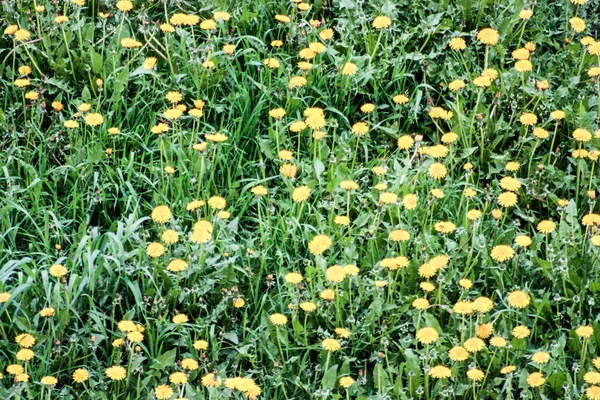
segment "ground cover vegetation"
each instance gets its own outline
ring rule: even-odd
[[[3,399],[566,399],[600,399],[600,280],[600,216],[597,203],[600,106],[600,49],[598,4],[587,0],[553,1],[258,0],[252,1],[7,0],[2,2],[0,67],[0,393]]]

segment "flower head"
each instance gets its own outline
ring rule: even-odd
[[[174,316],[173,315],[172,322],[175,324],[183,324],[188,322],[189,320],[189,319],[186,314],[179,313]]]
[[[544,384],[546,380],[541,372],[534,372],[529,375],[526,380],[527,384],[531,387],[538,387]]]
[[[307,186],[300,186],[293,191],[292,197],[294,201],[298,203],[306,201],[309,197],[311,192],[310,188]]]
[[[82,368],[79,368],[74,371],[72,375],[72,379],[76,382],[78,383],[82,383],[88,380],[89,376],[89,375],[88,371]]]
[[[428,373],[430,376],[436,379],[441,379],[450,378],[452,375],[452,370],[449,368],[445,366],[441,365],[438,365],[431,368]]]
[[[172,214],[169,207],[165,205],[161,205],[154,208],[152,212],[152,218],[155,222],[163,224],[167,222],[171,219],[172,215]]]
[[[114,366],[106,369],[105,372],[106,376],[112,380],[117,381],[119,381],[125,379],[127,375],[127,371],[121,366]]]
[[[338,265],[333,265],[335,266],[332,266],[327,269],[325,274],[326,278],[329,282],[336,283],[342,282],[346,276],[346,272],[345,269]]]
[[[348,62],[342,66],[341,71],[342,74],[348,76],[354,75],[358,71],[358,67],[354,63]]]
[[[430,344],[436,341],[439,337],[439,336],[438,332],[434,329],[429,327],[424,327],[426,328],[422,328],[416,333],[416,337],[419,342],[423,344]]]
[[[531,332],[531,330],[527,327],[523,325],[516,326],[518,327],[513,328],[512,333],[515,338],[519,339],[523,339],[529,336]]]
[[[523,291],[518,290],[511,292],[508,296],[508,301],[509,305],[513,307],[518,309],[527,307],[529,305],[530,301],[530,295]]]
[[[454,361],[463,361],[469,358],[469,353],[464,347],[460,346],[456,346],[449,350],[448,354],[450,359]]]
[[[481,370],[476,368],[472,368],[467,371],[467,376],[470,380],[475,381],[482,381],[485,376],[484,372]]]
[[[320,234],[322,235],[317,235],[309,242],[308,247],[311,254],[315,255],[319,255],[323,254],[326,250],[330,248],[332,244],[332,240],[329,236]]]
[[[449,47],[453,50],[460,51],[465,49],[466,47],[466,43],[464,39],[462,38],[457,37],[450,40],[449,45]]]
[[[164,400],[169,399],[173,396],[174,392],[171,386],[164,384],[160,385],[155,388],[154,393],[157,399]]]
[[[277,326],[285,325],[288,321],[288,319],[285,315],[278,313],[274,313],[276,314],[272,314],[269,318],[272,323]]]
[[[355,381],[352,377],[346,376],[341,378],[340,378],[339,382],[340,386],[347,389],[348,388],[353,385]]]
[[[464,342],[463,346],[467,351],[471,353],[475,353],[478,352],[484,348],[485,348],[485,342],[481,339],[477,337],[473,337],[468,339]]]
[[[486,45],[492,45],[492,46],[497,44],[499,37],[499,32],[491,28],[485,28],[480,31],[479,31],[477,35],[477,39],[482,43]]]
[[[58,278],[62,277],[68,273],[68,270],[65,266],[61,264],[55,264],[50,267],[49,271],[50,275],[56,278]]]
[[[538,122],[538,118],[535,114],[531,113],[525,113],[520,116],[520,120],[521,124],[526,125],[534,125]]]
[[[337,351],[341,349],[341,345],[340,344],[336,339],[332,338],[327,338],[322,341],[322,345],[325,350],[333,352]]]
[[[581,337],[585,339],[588,339],[593,335],[594,331],[593,327],[588,325],[589,326],[581,326],[577,328],[575,332],[577,336]]]
[[[385,16],[378,16],[373,20],[372,25],[375,29],[382,29],[387,28],[391,25],[392,21],[389,17]]]
[[[551,233],[556,229],[556,224],[552,221],[548,220],[544,220],[540,222],[539,222],[537,226],[537,230],[542,233],[546,234]]]
[[[54,386],[58,383],[58,379],[56,377],[50,376],[45,376],[41,379],[41,383],[44,385],[49,386]]]

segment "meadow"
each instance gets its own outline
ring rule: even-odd
[[[3,0],[0,22],[0,399],[163,399],[413,399],[600,399],[600,213],[598,204],[600,125],[600,6],[594,0],[432,0],[207,0],[203,1]]]

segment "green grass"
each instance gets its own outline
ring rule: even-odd
[[[566,1],[538,2],[530,20],[519,19],[519,12],[532,6],[520,0],[494,2],[314,1],[307,12],[288,1],[133,2],[133,10],[123,13],[112,2],[89,0],[83,7],[70,2],[3,1],[2,30],[14,24],[32,34],[22,42],[9,29],[0,38],[0,289],[11,297],[0,304],[0,396],[7,399],[155,399],[159,385],[169,384],[175,398],[202,399],[245,398],[249,396],[224,385],[228,378],[251,377],[267,399],[439,399],[594,398],[597,353],[600,235],[596,191],[598,184],[598,79],[587,72],[600,62],[580,40],[588,35],[597,38],[599,20],[594,2],[578,6]],[[510,346],[497,348],[484,336],[485,347],[462,361],[451,361],[448,351],[477,335],[477,327],[493,323],[493,336],[504,337]],[[232,20],[219,22],[213,31],[183,25],[166,34],[158,27],[177,13],[190,13],[209,20],[215,11],[228,11]],[[304,118],[306,108],[323,109],[325,138],[314,140],[312,128],[292,133],[289,125]],[[180,240],[152,259],[145,249],[168,229],[178,231]],[[506,175],[521,182],[516,205],[503,208],[498,202]],[[456,302],[489,297],[494,309],[462,315],[452,310]],[[298,69],[299,52],[315,41],[327,45],[308,71]],[[176,121],[165,118],[168,91],[180,92],[187,110]],[[517,72],[512,51],[533,43],[531,72]],[[25,332],[35,337],[33,360],[19,360],[16,337]],[[186,385],[168,383],[185,358],[197,359],[200,367],[187,373]],[[358,265],[360,272],[335,283],[325,274],[332,265]],[[207,204],[189,212],[186,207],[193,199],[207,201],[214,196],[225,198],[228,217]],[[117,325],[127,319],[143,326],[143,341],[134,344]],[[196,221],[209,220],[214,228],[204,244],[190,240]],[[309,243],[319,233],[330,237],[333,245],[321,254],[310,254]],[[475,37],[486,26],[500,31],[499,43],[487,47]],[[423,327],[434,327],[440,338],[430,345],[420,344],[415,335]],[[488,67],[499,73],[488,88],[478,88],[472,82]],[[515,256],[501,263],[490,254],[498,244],[513,247]],[[524,309],[509,304],[508,295],[520,289],[532,298]],[[447,255],[449,264],[427,277],[427,264],[437,255]],[[165,224],[152,221],[152,210],[167,204],[173,215]],[[104,371],[118,364],[128,371],[124,381],[111,381]],[[437,364],[452,368],[451,379],[434,379],[428,371]],[[27,382],[17,382],[6,368],[16,363],[26,368]],[[312,190],[306,202],[293,201],[293,190],[305,184]],[[427,171],[436,161],[448,168],[445,177],[435,180]],[[371,24],[379,14],[392,18],[391,28],[377,30]],[[387,269],[385,258],[408,257],[408,266]],[[165,268],[175,258],[188,262],[186,270],[172,273]],[[577,15],[588,24],[582,33],[574,32],[568,20]],[[22,66],[30,66],[27,88],[15,86]],[[406,229],[411,238],[399,244],[389,239],[389,233]],[[88,113],[100,113],[105,121],[94,128],[83,120]],[[448,120],[430,118],[433,106],[453,112]],[[369,123],[369,133],[359,137],[351,129],[359,120]],[[71,374],[80,367],[90,372],[86,383],[76,383]],[[531,336],[520,340],[511,333],[516,325],[528,326]],[[322,341],[335,336],[342,350],[324,351]],[[456,52],[447,45],[456,36],[465,39],[467,48]],[[535,126],[522,125],[519,118],[528,111],[539,117]],[[417,141],[407,150],[398,148],[397,139],[405,134]],[[485,373],[484,381],[472,382],[465,373],[474,367]],[[200,119],[187,114],[199,98],[205,102]],[[279,167],[290,163],[298,167],[295,178],[284,177]],[[435,159],[428,147],[444,143],[448,154]],[[63,264],[69,272],[59,279],[49,273],[52,265]],[[536,227],[544,219],[556,223],[552,233],[543,233]],[[537,352],[548,352],[550,360],[541,366],[530,358]],[[123,38],[136,38],[142,46],[128,50],[120,44]],[[211,143],[205,135],[219,132],[228,136],[224,143]],[[435,229],[438,222],[452,222],[456,229],[444,234]],[[576,328],[590,325],[594,331],[588,340],[577,335]],[[541,372],[546,382],[537,388],[530,385],[533,372]],[[578,127],[593,135],[583,143],[572,136]],[[301,285],[285,281],[289,271],[303,274]],[[165,121],[171,129],[163,134],[150,133],[152,127]],[[360,188],[349,192],[339,186],[344,180],[355,180]],[[305,76],[307,85],[289,89],[293,76]],[[340,72],[349,61],[359,68],[351,77]],[[407,193],[419,196],[415,209],[403,203]],[[467,86],[454,93],[447,86],[459,78]],[[533,243],[519,248],[514,239],[527,234]],[[205,385],[214,372],[223,383],[219,388]],[[326,28],[334,29],[334,39],[322,40],[318,34]],[[266,58],[277,58],[281,66],[272,70],[263,64]],[[399,196],[390,204],[381,203],[382,191]],[[279,312],[288,320],[278,327],[269,318]],[[431,305],[419,311],[412,302],[425,297]],[[280,121],[268,115],[276,107],[287,113]],[[143,67],[145,57],[157,57],[155,69]],[[299,304],[312,301],[318,308],[307,314]],[[475,221],[468,220],[467,211],[477,209],[483,214]],[[53,387],[40,383],[45,375],[59,379]],[[347,375],[356,380],[347,390],[339,382]],[[341,214],[351,218],[348,227],[334,222]],[[291,150],[294,158],[282,161],[278,150]],[[263,197],[251,192],[259,184],[269,189]],[[548,130],[544,140],[533,135],[534,127]],[[189,318],[183,325],[171,321],[180,312]],[[335,292],[333,301],[320,297],[325,288]],[[562,109],[566,117],[558,122],[549,114]],[[376,105],[371,114],[360,111],[365,102]],[[291,17],[289,24],[275,21],[277,13]],[[404,93],[409,101],[399,106],[393,98]],[[206,350],[193,347],[197,339],[209,342]],[[54,317],[42,317],[41,309],[53,307]],[[334,329],[347,328],[351,336],[341,338]],[[585,158],[572,157],[579,148],[589,151]],[[65,128],[68,119],[78,120],[79,128]],[[225,44],[236,44],[232,56],[222,49]],[[521,163],[516,171],[506,170],[509,161]],[[450,144],[443,135],[451,131],[458,137]],[[460,279],[471,279],[473,287],[461,288]],[[64,24],[54,22],[57,14],[70,17]],[[511,374],[500,373],[507,364],[517,367]],[[87,113],[77,110],[83,102],[92,106]],[[432,292],[423,291],[422,282],[434,284]],[[548,91],[535,85],[548,79]],[[52,109],[55,101],[63,103],[63,110]],[[209,142],[203,152],[193,146]]]

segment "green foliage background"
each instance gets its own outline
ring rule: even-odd
[[[134,2],[134,10],[124,15],[112,2],[90,1],[83,8],[69,2],[6,1],[2,2],[2,28],[14,23],[33,33],[25,44],[6,34],[0,38],[0,291],[12,293],[10,301],[0,304],[0,368],[15,362],[15,336],[25,331],[36,336],[36,358],[29,363],[30,383],[15,385],[8,374],[0,380],[2,398],[38,398],[42,391],[38,380],[47,374],[59,377],[59,385],[48,391],[53,398],[148,399],[185,356],[202,360],[185,389],[187,398],[233,398],[230,392],[202,388],[199,377],[216,369],[222,377],[252,376],[262,388],[264,399],[337,398],[424,398],[423,385],[429,385],[431,398],[473,398],[462,366],[451,381],[427,381],[425,370],[433,364],[451,364],[446,351],[458,342],[461,320],[449,310],[459,298],[491,297],[497,306],[489,315],[468,321],[471,332],[477,323],[494,322],[497,332],[507,337],[516,321],[533,328],[533,335],[496,355],[491,347],[470,362],[489,373],[478,398],[578,398],[587,386],[581,379],[598,353],[598,247],[590,245],[591,230],[581,225],[581,217],[598,209],[586,193],[599,183],[595,161],[574,159],[570,153],[579,146],[570,135],[575,128],[598,129],[598,82],[586,72],[600,61],[578,42],[585,34],[596,38],[599,16],[594,0],[581,7],[564,1],[338,1],[316,0],[306,13],[287,1]],[[442,135],[427,112],[433,105],[454,111],[454,118],[441,129],[461,135],[445,161],[449,176],[438,182],[426,175],[432,158],[397,149],[396,140],[402,134],[422,134],[424,143],[438,144]],[[158,260],[147,256],[144,248],[165,230],[149,218],[152,208],[167,203],[175,216],[167,225],[186,236],[197,219],[211,219],[215,225],[213,240],[200,246],[183,239]],[[289,78],[297,74],[298,51],[319,38],[309,19],[321,20],[336,32],[325,53],[318,55],[305,87],[288,90]],[[196,121],[186,115],[161,137],[149,132],[169,106],[164,94],[179,90],[189,108],[194,99],[206,100],[205,116]],[[436,254],[448,254],[451,263],[434,281],[438,289],[428,297],[436,306],[421,313],[410,305],[420,295],[418,267]],[[491,217],[507,161],[521,162],[519,202],[498,221]],[[193,13],[206,20],[217,10],[230,12],[232,20],[209,33],[183,26],[168,36],[157,28],[176,12]],[[489,65],[500,73],[493,86],[481,91],[469,82],[483,70],[485,47],[474,38],[484,26],[500,31],[500,43],[489,48]],[[325,110],[327,138],[317,142],[307,132],[297,135],[286,129],[309,106]],[[329,286],[322,274],[329,265],[357,264],[361,274],[337,286],[335,305],[319,299],[318,292]],[[112,347],[121,319],[132,319],[146,326],[145,340],[136,354]],[[381,207],[374,185],[383,181],[394,194],[418,193],[420,206],[409,212],[396,205]],[[532,236],[533,244],[506,263],[495,263],[488,254],[494,245],[511,243],[519,233]],[[62,125],[86,101],[106,120],[102,126],[68,130]],[[537,349],[551,352],[544,389],[528,388],[525,377],[537,368],[528,357]],[[218,219],[207,206],[191,214],[185,204],[215,195],[227,198],[228,220]],[[342,325],[353,333],[323,371],[327,356],[320,343]],[[530,41],[536,45],[531,73],[517,73],[510,53]],[[518,120],[523,112],[535,112],[556,141],[539,141]],[[299,174],[293,181],[281,176],[277,145],[294,151]],[[417,325],[434,327],[443,335],[430,352],[414,341]],[[306,244],[319,232],[331,236],[335,245],[322,257],[312,257]],[[507,306],[506,294],[515,289],[527,290],[534,302],[523,312]],[[102,373],[109,365],[131,363],[128,382],[113,384]],[[401,253],[411,259],[410,267],[390,275],[378,262]],[[228,141],[200,153],[191,147],[215,131],[228,135]],[[28,90],[13,86],[20,65],[33,67]],[[305,206],[291,202],[291,191],[302,184],[313,190]],[[191,267],[177,276],[164,269],[170,258],[185,258]],[[312,279],[302,289],[286,283],[283,276],[292,270]],[[413,238],[400,246],[387,240],[390,230],[406,228]],[[84,392],[69,376],[80,366],[92,373]],[[597,330],[585,348],[573,329],[590,323]],[[311,299],[320,305],[309,317],[287,306]],[[466,80],[459,106],[446,85],[457,78]],[[70,270],[64,281],[48,276],[49,265],[62,262]],[[338,183],[351,178],[362,185],[349,201]],[[449,236],[435,233],[435,222],[452,220],[459,228]],[[393,21],[391,29],[377,31],[370,26],[376,15],[388,15]],[[352,124],[367,119],[372,129],[360,140],[350,132]],[[575,12],[588,23],[586,32],[577,35],[568,25]],[[558,229],[547,236],[534,228],[543,219],[555,220]],[[267,318],[278,311],[291,318],[285,327],[276,329]],[[464,37],[469,47],[460,54],[447,47],[452,37]],[[123,49],[118,38],[133,37],[145,44],[139,49]],[[475,225],[464,218],[468,208],[479,208],[485,215]],[[348,60],[358,65],[358,74],[347,78],[338,71]],[[267,111],[282,106],[288,113],[282,122],[273,122]],[[259,200],[249,191],[258,183],[269,187],[269,195]],[[344,229],[332,221],[348,209],[352,224]],[[498,374],[499,368],[510,363],[520,366],[512,378]],[[358,380],[347,393],[337,382],[345,374]],[[159,57],[156,71],[140,67],[146,56]],[[187,314],[191,323],[176,325],[169,321],[178,311]],[[40,317],[39,310],[51,306],[60,310],[52,320]],[[209,350],[200,353],[191,346],[196,339],[209,340]],[[269,56],[280,60],[282,67],[271,71],[262,64]],[[474,287],[464,292],[456,283],[462,278],[472,278]],[[385,177],[375,177],[370,168],[385,165],[389,169]],[[527,24],[517,16],[523,8],[535,9]],[[565,110],[564,121],[550,121],[551,110]],[[359,107],[368,101],[378,108],[366,117]],[[411,100],[401,107],[391,100],[400,92]],[[220,48],[234,42],[236,53],[228,57]],[[475,133],[471,146],[463,146],[470,125]],[[534,82],[548,79],[550,90],[537,90]],[[277,23],[275,14],[291,15],[292,23]],[[40,92],[38,101],[24,99],[29,89]],[[56,113],[49,104],[58,99],[66,108]],[[71,19],[62,26],[53,21],[58,13]],[[210,57],[217,65],[208,71],[200,64]],[[467,201],[463,189],[476,189],[477,196]],[[231,303],[240,296],[247,304],[238,310]],[[157,51],[168,47],[172,66]],[[389,280],[386,289],[376,289],[374,280]],[[429,194],[434,187],[446,194],[439,200]],[[595,138],[583,146],[594,151],[600,139]],[[268,45],[276,38],[285,42],[280,49]],[[115,137],[106,132],[111,125],[121,129]],[[164,174],[166,164],[175,167],[174,175]],[[466,161],[474,164],[473,172],[461,168]],[[570,199],[567,207],[558,207],[558,199]],[[109,19],[100,18],[98,12],[111,12]]]

